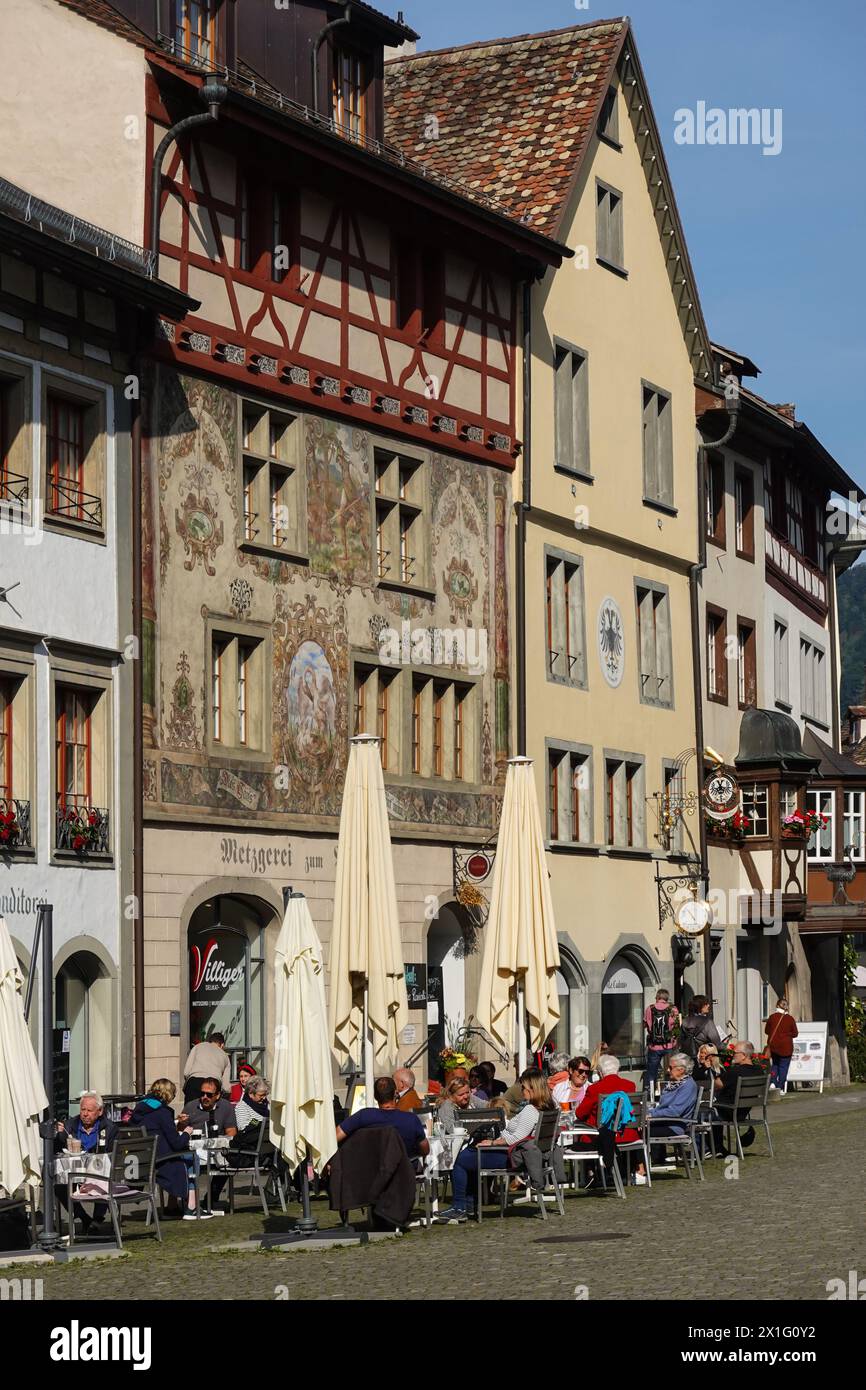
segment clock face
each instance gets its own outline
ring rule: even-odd
[[[624,625],[621,611],[615,599],[608,597],[601,602],[598,616],[597,631],[597,638],[599,657],[605,679],[612,688],[616,688],[621,684],[624,674]]]
[[[707,902],[696,900],[688,900],[681,905],[676,914],[676,919],[679,930],[688,935],[698,935],[704,932],[712,919],[712,910]]]

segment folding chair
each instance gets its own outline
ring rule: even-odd
[[[696,1141],[702,1152],[702,1156],[705,1160],[707,1156],[703,1143],[705,1136],[709,1136],[709,1141],[711,1154],[714,1159],[718,1156],[716,1148],[714,1128],[715,1102],[715,1077],[712,1073],[701,1087],[702,1094],[695,1129]]]
[[[561,1191],[553,1165],[553,1152],[557,1142],[560,1113],[558,1109],[541,1112],[531,1139],[527,1142],[537,1146],[541,1160],[540,1185],[534,1189],[542,1218],[547,1219],[544,1191],[548,1183],[554,1187],[559,1214],[564,1216],[564,1205]],[[507,1207],[510,1183],[514,1175],[513,1168],[490,1167],[484,1166],[484,1158],[488,1150],[479,1147],[477,1197],[477,1208],[479,1224],[482,1219],[483,1201],[483,1183],[485,1179],[500,1185],[500,1217],[504,1218]],[[477,1117],[485,1112],[475,1111]]]
[[[230,1214],[234,1214],[235,1181],[239,1177],[249,1177],[250,1183],[248,1191],[252,1196],[254,1184],[257,1187],[266,1219],[270,1213],[266,1195],[268,1186],[274,1184],[283,1214],[287,1212],[285,1187],[275,1152],[266,1150],[265,1146],[270,1145],[269,1125],[266,1121],[259,1124],[255,1142],[251,1139],[248,1144],[226,1150],[227,1167],[212,1170],[211,1178],[224,1177],[228,1178]]]
[[[118,1248],[123,1249],[121,1230],[121,1212],[125,1209],[143,1203],[147,1205],[146,1229],[150,1227],[152,1215],[155,1236],[161,1243],[155,1178],[157,1135],[115,1139],[110,1155],[108,1178],[101,1178],[85,1171],[70,1173],[69,1188],[69,1249],[75,1248],[75,1204],[84,1202],[105,1203],[108,1207]],[[87,1193],[81,1190],[89,1184],[100,1190]]]
[[[630,1182],[631,1174],[632,1154],[637,1153],[642,1157],[647,1177],[647,1186],[651,1186],[652,1179],[648,1144],[647,1123],[650,1101],[647,1093],[629,1093],[628,1099],[631,1106],[633,1118],[626,1127],[638,1130],[638,1139],[617,1143],[617,1155],[624,1154],[626,1161],[626,1183]]]
[[[705,1181],[701,1158],[696,1141],[696,1127],[699,1122],[699,1113],[703,1098],[703,1092],[699,1087],[691,1115],[686,1117],[678,1117],[674,1120],[664,1117],[655,1118],[650,1113],[647,1117],[648,1131],[647,1135],[649,1152],[651,1160],[653,1146],[673,1147],[676,1158],[681,1155],[687,1178],[691,1181],[691,1167],[697,1167],[701,1181]],[[653,1135],[653,1124],[676,1125],[681,1126],[684,1132],[679,1135]],[[690,1167],[689,1157],[692,1161]]]

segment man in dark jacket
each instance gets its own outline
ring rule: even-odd
[[[67,1118],[65,1122],[57,1123],[53,1149],[57,1153],[66,1151],[70,1138],[79,1142],[83,1153],[110,1152],[117,1132],[117,1125],[105,1118],[102,1096],[93,1091],[84,1091],[80,1098],[78,1116]],[[76,1203],[77,1209],[85,1234],[98,1234],[93,1228],[105,1219],[107,1208],[104,1203],[95,1203],[91,1217],[81,1203]],[[59,1183],[56,1188],[59,1201],[65,1208],[68,1204],[68,1187]]]
[[[755,1050],[752,1042],[737,1040],[730,1043],[732,1062],[716,1081],[716,1107],[719,1120],[749,1120],[750,1110],[741,1108],[735,1115],[734,1106],[738,1078],[762,1077],[765,1073],[753,1062]],[[715,1145],[720,1152],[725,1153],[724,1134],[724,1123],[714,1125]],[[755,1138],[755,1130],[751,1126],[739,1139],[743,1148],[751,1146]]]
[[[336,1132],[337,1141],[340,1145],[351,1135],[361,1129],[385,1127],[396,1129],[404,1144],[409,1159],[429,1154],[429,1144],[423,1127],[416,1115],[400,1111],[397,1104],[397,1087],[391,1076],[377,1078],[374,1083],[374,1096],[377,1102],[377,1108],[370,1107],[361,1110],[341,1123]]]

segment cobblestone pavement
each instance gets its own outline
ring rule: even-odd
[[[128,1222],[128,1259],[29,1269],[43,1279],[45,1300],[178,1299],[264,1300],[485,1298],[503,1300],[533,1297],[549,1300],[736,1299],[827,1299],[826,1282],[855,1270],[866,1276],[863,1188],[866,1110],[857,1108],[806,1120],[790,1119],[773,1130],[777,1159],[769,1160],[760,1136],[737,1176],[726,1177],[723,1161],[707,1164],[707,1182],[687,1181],[681,1172],[659,1175],[652,1188],[629,1189],[626,1202],[581,1193],[567,1199],[564,1219],[553,1214],[545,1224],[526,1208],[513,1210],[503,1223],[494,1212],[481,1224],[419,1230],[363,1248],[301,1253],[213,1253],[212,1247],[263,1232],[261,1208],[205,1223],[166,1223],[164,1245],[140,1234],[137,1220]],[[321,1224],[336,1219],[321,1201],[313,1204]],[[283,1229],[286,1219],[271,1217],[270,1229]]]

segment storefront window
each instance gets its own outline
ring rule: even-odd
[[[194,915],[189,932],[189,1009],[190,1043],[205,1041],[217,1031],[225,1036],[225,1050],[231,1055],[233,1074],[240,1059],[249,1060],[258,1070],[264,1066],[265,1009],[264,1000],[265,971],[264,950],[264,928],[257,914],[245,903],[227,897],[205,905]]]

